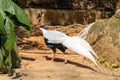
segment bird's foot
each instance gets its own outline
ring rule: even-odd
[[[65,60],[64,63],[65,65],[67,62],[67,60]]]
[[[49,60],[52,62],[54,62],[54,59]]]

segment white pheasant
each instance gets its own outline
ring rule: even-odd
[[[97,55],[89,44],[85,39],[89,29],[90,29],[90,28],[94,23],[91,24],[87,26],[89,27],[86,27],[82,32],[81,37],[79,36],[74,36],[70,37],[72,36],[67,36],[67,35],[61,32],[54,30],[48,30],[47,31],[46,26],[43,25],[38,28],[41,30],[42,30],[44,38],[48,41],[45,41],[47,45],[48,44],[61,44],[66,47],[67,50],[67,48],[70,49],[72,51],[77,53],[88,58],[98,67],[99,67],[94,57],[94,56],[97,57],[99,57]],[[50,48],[52,49],[51,46]]]

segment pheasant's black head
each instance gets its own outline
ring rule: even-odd
[[[45,25],[40,25],[42,26],[38,26],[38,31],[41,31],[41,29],[47,29]]]
[[[45,25],[41,25],[40,28],[47,29]]]

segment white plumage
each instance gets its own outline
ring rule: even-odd
[[[77,36],[72,36],[74,37],[66,37],[64,42],[62,44],[68,48],[68,49],[72,50],[72,51],[84,56],[88,58],[97,65],[97,64],[94,57],[93,58],[92,51],[94,55],[95,54],[96,57],[95,51],[94,53],[92,47],[91,49],[89,44],[88,46],[88,43],[84,40],[81,38]]]
[[[48,39],[48,43],[52,43],[56,44],[60,43],[64,45],[66,47],[74,52],[75,52],[88,58],[94,63],[96,64],[94,65],[97,65],[96,61],[94,57],[95,55],[97,58],[97,55],[87,41],[84,40],[84,37],[82,38],[78,36],[71,36],[73,37],[68,36],[61,32],[54,30],[48,30],[41,28],[40,28],[43,32],[43,36]]]
[[[40,29],[42,30],[43,34],[44,37],[48,39],[48,40],[53,42],[57,44],[58,43],[63,43],[59,41],[61,41],[66,37],[68,36],[63,33],[55,30],[48,30],[41,28]]]
[[[87,35],[89,30],[95,23],[95,22],[88,24],[86,28],[81,31],[78,35],[79,36],[84,39],[85,39]]]

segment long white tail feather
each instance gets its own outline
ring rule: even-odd
[[[92,48],[85,40],[77,36],[72,36],[74,37],[67,37],[62,44],[68,48],[68,49],[72,50],[72,51],[84,56],[88,58],[94,63],[95,63],[96,66],[97,64],[95,60],[95,59],[92,54],[92,49],[91,51]],[[96,55],[95,52],[94,54]],[[78,38],[79,38],[79,39],[78,40]]]
[[[75,38],[77,38],[80,42],[81,46],[82,45],[90,51],[94,56],[98,58],[97,54],[95,53],[93,49],[89,44],[87,41],[82,38],[78,36],[75,36]]]
[[[89,30],[92,26],[93,24],[94,26],[95,22],[88,24],[86,28],[81,31],[78,35],[79,36],[84,39],[85,39],[87,35]]]

